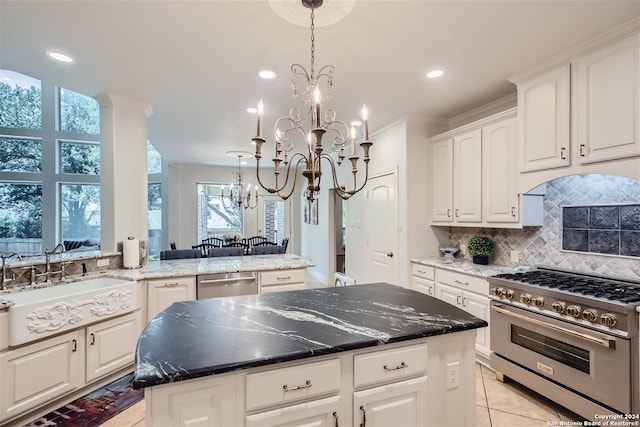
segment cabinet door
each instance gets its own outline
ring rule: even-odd
[[[490,315],[490,305],[489,298],[483,295],[479,295],[471,292],[464,292],[462,296],[462,305],[464,310],[475,316],[488,322]],[[476,351],[484,356],[488,358],[490,354],[490,327],[478,328],[476,338]]]
[[[128,315],[91,326],[86,329],[87,354],[86,367],[86,382],[88,383],[96,379],[113,372],[118,369],[134,363],[135,350],[139,334],[138,321],[136,313]]]
[[[512,118],[505,121],[486,126],[482,130],[482,176],[483,186],[482,191],[483,201],[483,220],[491,223],[514,223],[519,221],[519,215],[518,196],[516,187],[517,171],[517,161],[516,118]]]
[[[462,301],[462,291],[455,287],[445,284],[441,282],[437,282],[436,291],[437,298],[442,300],[448,303],[453,305],[460,306]]]
[[[407,427],[414,426],[425,426],[427,418],[426,409],[427,376],[417,378],[361,391],[354,392],[354,409],[353,426],[365,425],[369,427],[382,426],[388,427],[397,426]]]
[[[481,130],[477,129],[454,138],[454,221],[462,223],[477,222],[482,222],[482,196],[481,192],[482,188],[482,168],[481,159],[482,151]]]
[[[570,165],[570,65],[566,64],[555,69],[522,83],[518,82],[518,131],[520,167],[521,172],[541,170],[566,166]]]
[[[431,220],[434,222],[453,222],[453,141],[449,139],[433,143],[431,149]]]
[[[4,353],[0,355],[0,415],[0,421],[24,412],[64,395],[84,385],[83,368],[85,363],[84,354],[84,329],[51,338]]]
[[[158,314],[174,302],[183,301],[195,300],[195,277],[187,277],[185,278],[179,278],[156,280],[152,280],[148,282],[147,311],[147,320],[150,321]]]
[[[320,427],[339,426],[340,410],[340,396],[332,397],[291,406],[247,416],[245,425],[248,427],[261,426],[286,427]]]
[[[435,296],[435,286],[434,281],[414,276],[413,275],[413,289],[417,291],[431,296]]]
[[[578,157],[580,164],[640,155],[640,128],[639,124],[640,110],[640,75],[638,35],[634,35],[580,58],[577,63],[577,143],[579,150]]]

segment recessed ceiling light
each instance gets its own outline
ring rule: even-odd
[[[275,77],[275,73],[273,71],[269,70],[263,70],[259,72],[259,76],[264,79],[272,79]]]
[[[47,51],[47,55],[52,59],[57,60],[55,61],[66,63],[70,63],[74,62],[73,58],[72,58],[68,55],[61,52],[55,51]]]
[[[444,71],[442,70],[431,70],[433,71],[429,71],[426,75],[427,78],[433,79],[441,77],[444,73]]]
[[[253,114],[256,114],[258,110],[257,109],[256,107],[248,107],[246,110],[246,112]]]

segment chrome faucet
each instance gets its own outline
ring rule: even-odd
[[[6,273],[6,259],[16,256],[20,261],[23,257],[18,253],[16,252],[9,255],[2,254],[1,256],[2,262],[2,266],[0,282],[0,290],[5,290],[5,287],[6,283],[10,282],[14,280],[15,280],[15,273],[13,278],[9,279],[7,278]]]
[[[64,266],[65,262],[61,260],[61,270],[56,272],[51,271],[51,263],[50,259],[51,255],[60,253],[65,252],[65,246],[61,243],[54,247],[54,249],[50,251],[49,248],[45,248],[45,271],[42,273],[36,275],[36,277],[40,277],[44,276],[47,283],[51,283],[51,276],[58,274],[62,277],[59,278],[63,281],[65,280],[65,270]]]

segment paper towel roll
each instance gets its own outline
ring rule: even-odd
[[[139,240],[130,236],[128,239],[123,241],[123,264],[124,268],[135,268],[140,265],[139,254]]]

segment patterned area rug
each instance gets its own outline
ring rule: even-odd
[[[25,427],[42,427],[46,426],[65,427],[93,427],[99,425],[143,399],[144,395],[144,389],[132,389],[133,372],[84,396],[25,425]]]

